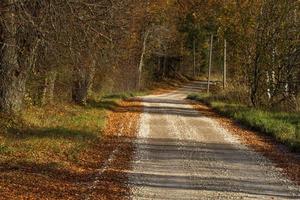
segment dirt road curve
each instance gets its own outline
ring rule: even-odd
[[[214,120],[204,116],[193,108],[185,99],[186,95],[200,88],[202,83],[194,83],[173,92],[167,94],[147,96],[143,98],[144,111],[141,117],[138,138],[135,144],[135,153],[128,176],[132,199],[176,199],[180,200],[189,199],[300,199],[300,188],[292,183],[285,177],[281,174],[279,169],[275,168],[272,162],[250,149],[244,146],[233,136],[220,127]]]

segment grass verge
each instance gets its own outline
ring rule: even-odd
[[[105,96],[98,100],[89,100],[87,106],[80,106],[72,104],[60,104],[43,107],[37,107],[31,106],[25,109],[20,116],[16,117],[6,116],[0,113],[0,165],[18,165],[18,163],[22,163],[49,164],[50,167],[69,169],[71,168],[79,171],[83,170],[85,160],[80,157],[89,149],[93,148],[94,144],[99,142],[102,137],[102,132],[106,124],[107,110],[110,110],[118,106],[118,101],[124,99],[138,95],[142,95],[143,93],[132,92]]]
[[[199,101],[213,108],[217,112],[223,115],[231,118],[243,125],[254,130],[264,133],[273,137],[278,141],[286,145],[293,151],[300,152],[300,114],[298,113],[275,112],[271,111],[266,111],[254,108],[248,107],[244,105],[237,104],[225,102],[218,100],[216,100],[212,97],[206,94],[189,94],[188,99]]]

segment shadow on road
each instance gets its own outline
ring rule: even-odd
[[[192,199],[199,197],[199,191],[208,192],[212,192],[239,193],[244,195],[267,196],[275,198],[282,198],[299,199],[300,195],[299,190],[293,190],[284,185],[283,181],[271,177],[267,180],[264,178],[260,179],[260,176],[264,176],[266,172],[262,171],[259,167],[259,163],[268,165],[257,160],[257,158],[250,156],[254,153],[246,149],[237,149],[230,144],[197,142],[190,140],[179,140],[162,138],[160,139],[138,139],[134,141],[135,150],[139,152],[141,156],[133,164],[134,170],[122,171],[112,168],[110,170],[112,176],[116,176],[119,174],[126,174],[128,183],[131,187],[141,187],[159,191],[169,190],[178,192],[187,190],[191,191],[189,198]],[[172,195],[168,193],[156,195],[158,199],[169,199]],[[179,195],[178,198],[173,197],[170,199],[180,199],[183,197]],[[197,191],[197,195],[193,196],[193,191]],[[292,190],[295,196],[291,195]],[[192,168],[193,171],[187,170]]]

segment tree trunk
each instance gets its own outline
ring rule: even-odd
[[[166,76],[166,71],[167,59],[166,55],[164,55],[163,60],[163,73],[162,77],[165,78]]]
[[[250,97],[252,105],[255,107],[257,106],[259,101],[258,98],[259,94],[258,96],[259,82],[260,82],[259,79],[260,70],[258,64],[259,55],[256,55],[256,57],[254,63],[254,68],[252,76],[253,76],[253,80],[251,84],[251,90]]]
[[[193,41],[193,76],[196,77],[196,56],[195,47],[196,49],[195,44],[195,38]]]
[[[25,91],[25,85],[27,77],[27,72],[26,68],[19,66],[18,61],[18,55],[16,33],[17,31],[15,19],[15,10],[13,5],[7,11],[3,12],[1,16],[3,19],[3,26],[0,27],[2,31],[0,51],[0,110],[4,112],[11,113],[15,113],[19,111],[22,107],[23,99]],[[4,4],[13,4],[12,0],[5,0]]]
[[[41,105],[43,106],[47,104],[52,104],[53,102],[54,94],[55,80],[56,82],[57,72],[55,71],[51,71],[46,75],[45,80],[42,94],[41,101]]]
[[[72,89],[72,100],[76,103],[81,105],[85,105],[86,104],[88,95],[92,86],[93,81],[95,73],[95,60],[92,60],[92,61],[88,63],[84,63],[80,66],[78,66],[74,67],[74,79]]]
[[[223,89],[225,89],[227,80],[227,43],[225,38],[224,40],[224,56],[223,71]]]
[[[142,74],[144,63],[144,58],[146,51],[147,40],[150,32],[148,31],[146,31],[143,42],[143,44],[141,56],[138,70],[138,85],[137,89],[140,90],[141,88],[141,84]]]
[[[207,93],[211,92],[210,91],[210,86],[211,76],[212,60],[213,44],[213,35],[211,35],[210,45],[210,49],[209,62],[208,74],[207,89]]]

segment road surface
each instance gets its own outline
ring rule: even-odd
[[[300,189],[281,174],[271,161],[241,144],[238,139],[220,127],[216,121],[207,117],[195,110],[185,99],[188,94],[199,90],[200,84],[194,83],[170,93],[159,95],[154,95],[143,97],[143,101],[144,111],[141,116],[139,133],[135,143],[135,150],[134,157],[131,163],[131,169],[128,173],[129,185],[131,188],[131,199],[170,199],[174,200],[195,199],[300,199]]]

